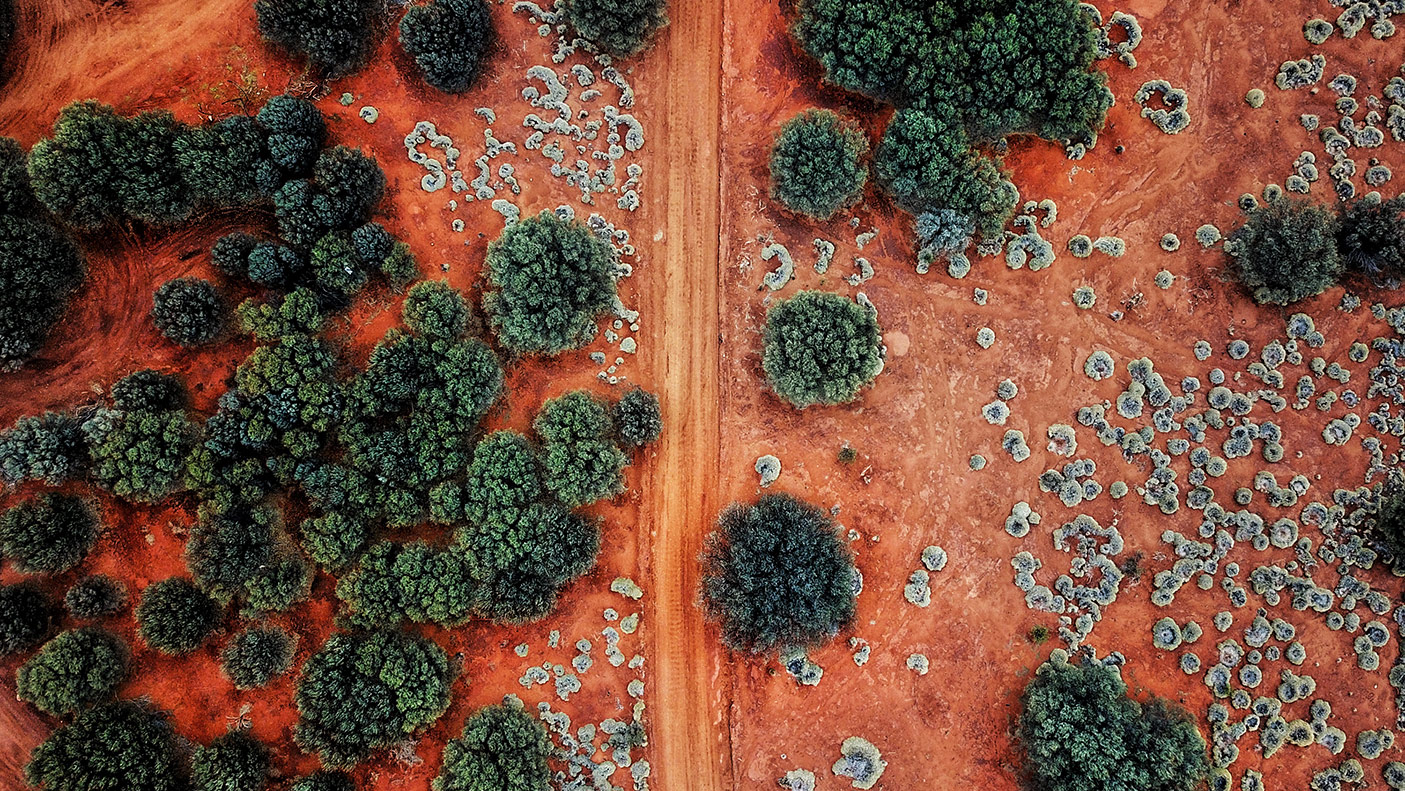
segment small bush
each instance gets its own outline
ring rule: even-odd
[[[185,347],[195,347],[207,344],[217,339],[224,329],[228,308],[213,284],[203,278],[183,277],[167,281],[155,293],[151,315],[157,328],[166,339]]]
[[[763,368],[770,384],[777,394],[797,407],[803,408],[817,404],[831,405],[850,402],[856,398],[860,390],[874,380],[882,366],[880,342],[881,334],[876,315],[863,306],[831,293],[804,291],[791,298],[778,301],[768,311],[763,341]]]
[[[177,752],[175,731],[162,715],[130,700],[101,705],[79,714],[71,724],[61,726],[34,750],[24,771],[28,784],[46,791],[92,791],[96,789],[131,789],[135,791],[177,791],[182,788],[182,761]]]
[[[842,210],[858,201],[867,180],[867,164],[863,161],[868,151],[868,141],[862,130],[830,111],[810,109],[802,112],[786,122],[776,140],[770,157],[771,195],[791,210],[826,221]]]
[[[403,307],[404,321],[407,327],[417,334],[436,340],[453,340],[459,338],[467,331],[470,317],[468,306],[462,294],[443,281],[425,281],[414,286],[408,293]]]
[[[615,428],[620,440],[626,445],[639,447],[651,444],[658,440],[662,430],[662,421],[659,400],[657,396],[636,386],[628,391],[615,403],[612,415]]]
[[[625,57],[639,53],[647,47],[654,33],[668,23],[667,0],[567,0],[564,8],[566,20],[580,36],[595,44],[601,51],[614,56]]]
[[[1258,303],[1286,305],[1317,295],[1336,283],[1342,271],[1342,263],[1336,244],[1337,222],[1328,210],[1306,199],[1279,198],[1252,210],[1243,226],[1230,235],[1228,249],[1233,259],[1233,271]]]
[[[551,772],[546,759],[552,755],[551,744],[541,723],[520,708],[504,705],[492,705],[478,709],[467,721],[461,737],[445,744],[442,769],[431,785],[432,791],[543,791],[550,786]]]
[[[257,0],[254,5],[260,34],[268,41],[296,55],[304,55],[312,66],[329,78],[341,77],[356,71],[365,65],[370,56],[378,26],[375,14],[384,6],[376,0]]]
[[[1405,276],[1405,194],[1385,201],[1362,198],[1340,206],[1336,238],[1343,265],[1351,271],[1363,274],[1373,278],[1385,277],[1397,280]]]
[[[428,84],[446,93],[462,93],[470,89],[481,73],[488,52],[497,37],[486,0],[430,0],[425,4],[412,6],[399,23],[399,39],[406,52],[413,57]]]
[[[128,649],[121,639],[104,629],[88,627],[63,632],[50,641],[33,657],[17,670],[17,692],[19,697],[52,716],[63,716],[110,699],[127,676],[128,666]]]
[[[270,765],[270,756],[267,747],[245,731],[231,731],[217,738],[207,747],[197,747],[191,763],[191,775],[193,791],[262,791],[267,784]]]
[[[350,776],[341,771],[321,769],[297,780],[290,786],[289,791],[356,791],[355,785]]]
[[[49,633],[58,615],[54,606],[39,588],[23,583],[15,585],[0,585],[0,657],[27,651],[41,643]]]
[[[163,412],[186,409],[188,398],[188,392],[183,382],[176,376],[151,369],[143,369],[131,373],[114,383],[111,392],[114,408],[124,412]]]
[[[150,647],[169,655],[189,654],[199,648],[220,622],[221,612],[218,603],[187,578],[173,577],[151,584],[144,590],[136,611],[137,632]]]
[[[221,654],[222,670],[238,689],[248,689],[264,687],[274,678],[285,673],[291,665],[297,640],[283,628],[270,626],[250,626],[234,636]]]
[[[830,639],[853,620],[855,613],[855,570],[852,555],[836,531],[836,525],[824,511],[788,495],[766,495],[755,505],[734,504],[720,515],[718,530],[708,537],[703,556],[702,599],[709,616],[721,620],[723,640],[730,648],[758,653],[787,648],[815,646]]]
[[[13,506],[0,517],[0,549],[6,557],[14,559],[20,571],[27,573],[59,573],[73,567],[85,557],[97,539],[99,526],[98,517],[89,504],[82,499],[71,495],[45,493],[34,499]]]
[[[127,604],[127,593],[125,585],[119,581],[104,575],[94,575],[79,580],[65,593],[64,604],[74,618],[88,620],[106,617],[120,612]]]

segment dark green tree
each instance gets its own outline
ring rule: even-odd
[[[280,546],[269,562],[264,565],[245,583],[246,613],[284,612],[295,604],[306,599],[310,592],[313,573],[311,565],[300,553],[290,546]]]
[[[230,731],[217,738],[208,746],[197,746],[191,764],[191,775],[193,791],[262,791],[267,785],[270,766],[269,750],[264,744],[245,731]]]
[[[640,447],[651,444],[659,439],[662,429],[662,422],[659,400],[656,395],[635,386],[626,392],[615,404],[612,415],[615,428],[620,439],[626,446]]]
[[[1250,211],[1244,225],[1232,233],[1226,241],[1226,251],[1231,256],[1233,272],[1248,289],[1258,303],[1286,305],[1317,295],[1336,283],[1342,272],[1342,262],[1336,243],[1337,222],[1332,212],[1307,199],[1278,198]]]
[[[252,579],[269,561],[274,551],[275,531],[280,527],[277,512],[269,507],[257,507],[252,509],[218,513],[207,508],[190,532],[185,549],[185,559],[197,583],[215,597],[228,598]]]
[[[540,722],[520,708],[506,705],[493,705],[480,708],[466,722],[462,736],[445,744],[442,770],[431,784],[433,791],[547,791],[550,787],[551,771],[546,761],[553,753],[546,731]]]
[[[487,256],[488,278],[492,289],[484,298],[484,307],[501,343],[511,351],[523,354],[541,353],[552,355],[584,345],[596,335],[596,318],[608,309],[617,293],[612,275],[616,258],[612,248],[579,222],[563,220],[547,211],[506,228],[498,239],[489,245]]]
[[[1339,252],[1346,269],[1373,278],[1386,278],[1398,280],[1405,276],[1405,194],[1388,200],[1366,197],[1340,205],[1336,237]]]
[[[295,741],[306,751],[318,753],[325,766],[350,767],[366,759],[372,751],[397,744],[437,721],[450,704],[449,687],[454,676],[444,651],[427,639],[398,632],[381,631],[361,634],[335,634],[304,664],[295,699],[300,715],[294,730]]]
[[[494,517],[480,523],[470,523],[456,532],[456,542],[466,549],[473,576],[480,584],[477,594],[479,611],[484,615],[495,620],[519,623],[537,620],[549,614],[555,608],[560,587],[583,574],[593,566],[599,550],[600,536],[597,523],[552,502],[536,502],[526,507],[514,522]]]
[[[251,626],[236,634],[226,646],[221,655],[221,664],[224,673],[238,689],[244,690],[265,687],[276,677],[284,674],[290,668],[297,639],[284,629],[274,626]]]
[[[97,540],[99,529],[98,516],[86,501],[73,495],[46,493],[13,506],[0,517],[0,549],[5,557],[13,559],[21,573],[58,573],[70,569],[84,558]]]
[[[338,581],[336,595],[347,604],[352,622],[362,626],[394,627],[406,620],[450,626],[462,624],[470,617],[475,601],[475,587],[468,563],[456,550],[434,548],[422,542],[407,543],[381,542],[371,547],[361,558],[357,566]]]
[[[27,170],[27,153],[17,141],[8,137],[0,137],[0,215],[33,216],[39,205],[33,193]]]
[[[581,37],[591,42],[602,52],[619,57],[625,57],[639,53],[647,47],[656,31],[668,24],[667,0],[567,0],[564,8],[566,20]]]
[[[769,309],[763,339],[763,367],[769,383],[778,395],[802,409],[816,404],[829,405],[852,402],[862,389],[873,381],[883,366],[880,341],[881,333],[875,313],[866,307],[835,294],[815,291],[804,291],[791,298],[778,301]]]
[[[547,486],[561,502],[571,507],[586,505],[622,492],[624,488],[622,470],[629,460],[611,438],[614,432],[607,403],[585,391],[577,390],[547,401],[532,424],[542,441],[542,462]]]
[[[34,750],[25,769],[25,776],[30,785],[43,791],[92,791],[96,789],[121,789],[125,791],[180,791],[185,787],[173,729],[163,714],[131,701],[119,701],[98,706],[79,714],[71,724],[61,726]]]
[[[340,569],[351,563],[366,545],[370,535],[370,527],[363,518],[339,512],[332,512],[304,520],[300,528],[303,549],[314,561],[331,569]]]
[[[785,123],[775,141],[770,157],[771,195],[792,211],[827,220],[859,200],[867,180],[867,165],[864,160],[869,148],[867,138],[861,129],[828,110],[807,109]]]
[[[0,216],[0,368],[13,367],[36,353],[68,306],[70,298],[87,275],[81,252],[65,234],[41,220],[7,214]]]
[[[359,70],[369,59],[379,25],[375,15],[382,6],[374,0],[256,0],[255,6],[260,34],[268,41],[294,54],[306,57],[311,65],[328,78],[338,78]]]
[[[341,771],[321,769],[299,779],[290,786],[289,791],[356,791],[355,785],[350,776]]]
[[[226,118],[204,126],[190,128],[175,139],[174,152],[178,163],[185,173],[192,197],[196,204],[208,208],[242,206],[262,199],[268,190],[267,186],[275,177],[276,167],[266,153],[266,133],[253,118],[241,115]]]
[[[481,73],[489,50],[497,39],[489,8],[485,0],[430,0],[425,4],[412,6],[399,23],[399,39],[406,52],[413,57],[428,84],[444,92],[461,94],[471,88]]]
[[[187,578],[173,577],[149,585],[143,592],[136,610],[137,632],[150,647],[169,655],[182,655],[191,653],[200,647],[217,626],[221,617],[221,609],[218,603]]]
[[[27,651],[41,643],[47,637],[57,618],[58,614],[53,604],[39,588],[27,583],[12,585],[0,585],[0,656],[6,656]]]
[[[1036,791],[1101,791],[1118,788],[1152,791],[1190,791],[1203,785],[1209,769],[1205,743],[1187,712],[1159,697],[1144,705],[1127,698],[1127,689],[1116,669],[1089,661],[1070,662],[1064,652],[1058,651],[1035,672],[1023,695],[1017,736],[1024,751],[1023,767],[1030,787]]]
[[[19,697],[52,716],[64,716],[110,699],[127,676],[129,652],[125,643],[115,635],[102,628],[86,627],[60,633],[17,670],[17,692]]]
[[[258,238],[246,232],[238,231],[220,237],[213,245],[211,251],[211,260],[216,269],[231,278],[243,278],[249,275],[249,256],[260,243]]]
[[[709,536],[703,553],[702,598],[707,613],[721,622],[723,640],[730,648],[758,653],[779,649],[811,647],[829,640],[853,621],[855,610],[855,569],[852,554],[839,536],[833,519],[824,511],[789,495],[766,495],[755,505],[734,504],[720,515],[717,531]]]
[[[151,369],[141,369],[128,374],[113,384],[111,391],[114,407],[121,412],[163,412],[183,410],[188,406],[189,393],[184,383],[178,376]]]
[[[486,436],[475,445],[465,486],[452,481],[434,497],[435,519],[445,524],[468,523],[481,524],[491,521],[515,523],[524,515],[527,507],[543,498],[545,491],[540,465],[535,452],[525,437],[513,431],[497,431]]]
[[[314,165],[311,178],[289,180],[274,195],[274,208],[280,236],[292,245],[309,247],[332,231],[351,231],[364,224],[384,194],[385,176],[375,160],[354,149],[339,146],[321,151]]]
[[[81,474],[87,467],[89,455],[81,420],[69,413],[46,412],[39,416],[27,416],[19,418],[13,427],[0,433],[0,480],[11,486],[30,480],[42,481],[50,486],[57,486]]]
[[[404,322],[409,329],[418,335],[435,340],[454,340],[464,335],[468,328],[470,316],[467,303],[462,294],[443,281],[424,281],[410,289],[403,306]]]
[[[326,131],[324,118],[315,105],[305,99],[284,94],[270,97],[257,115],[257,122],[267,133],[267,150],[272,161],[281,171],[282,180],[309,176],[325,140]]]
[[[201,278],[182,277],[167,281],[155,292],[151,314],[156,327],[166,339],[185,347],[195,347],[210,343],[220,336],[225,326],[228,308],[212,282]]]
[[[71,586],[64,596],[64,605],[74,618],[85,620],[101,618],[116,614],[127,606],[127,591],[125,585],[116,579],[103,575],[92,575],[79,580]]]

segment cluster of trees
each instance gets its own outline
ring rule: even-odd
[[[424,4],[411,6],[399,23],[399,39],[406,52],[413,57],[427,83],[437,89],[449,93],[463,93],[471,88],[482,72],[487,55],[497,38],[487,0],[430,0]]]
[[[789,495],[766,495],[754,505],[734,504],[720,515],[717,531],[708,537],[702,559],[702,600],[707,613],[721,622],[723,640],[730,648],[760,653],[779,649],[812,647],[830,639],[855,619],[856,572],[852,555],[827,512]]]
[[[785,123],[775,141],[770,158],[771,196],[791,210],[823,221],[859,201],[868,177],[867,164],[864,160],[868,152],[868,139],[861,129],[830,111],[810,109],[798,114]]]
[[[770,384],[777,394],[799,408],[820,404],[828,405],[846,403],[855,399],[862,388],[871,383],[883,367],[880,328],[873,310],[835,294],[815,291],[803,291],[793,297],[776,302],[769,310],[763,338],[763,368]]]
[[[239,596],[244,600],[250,612],[282,611],[308,596],[312,579],[312,567],[283,532],[280,514],[274,507],[264,505],[223,511],[210,507],[204,508],[186,543],[185,557],[196,583],[215,600],[227,602]]]
[[[565,19],[580,36],[590,42],[600,51],[618,57],[626,57],[639,53],[648,47],[655,32],[667,24],[667,0],[565,0],[564,9]]]
[[[429,640],[399,632],[379,631],[353,634],[335,634],[304,664],[294,700],[300,713],[293,736],[302,749],[319,754],[325,766],[346,768],[365,760],[373,750],[389,747],[406,739],[437,721],[450,704],[449,687],[454,675],[444,651]]]
[[[5,558],[13,559],[19,571],[26,573],[59,573],[70,569],[84,558],[97,540],[99,529],[98,517],[90,504],[81,498],[66,494],[47,493],[8,508],[0,518],[0,550]]]
[[[545,728],[519,706],[504,705],[483,706],[467,720],[461,738],[449,740],[445,745],[441,772],[431,783],[432,791],[546,791],[550,786],[551,772],[547,762],[552,750]]]
[[[1133,788],[1148,791],[1190,791],[1201,786],[1209,771],[1206,744],[1189,715],[1171,702],[1157,698],[1143,705],[1127,697],[1127,688],[1116,669],[1085,659],[1072,663],[1058,651],[1036,673],[1023,694],[1017,735],[1024,752],[1023,768],[1032,791],[1097,791],[1110,788]]]
[[[119,637],[104,629],[91,626],[62,632],[43,646],[41,650],[22,665],[17,672],[17,693],[19,698],[54,716],[65,716],[110,699],[127,676],[129,667],[129,650]]]
[[[565,220],[547,211],[507,227],[498,239],[489,245],[486,260],[490,290],[482,302],[502,346],[517,354],[555,354],[585,345],[596,336],[596,319],[610,307],[616,295],[614,275],[617,260],[613,249],[579,221]]]
[[[144,791],[176,791],[184,787],[181,756],[178,751],[175,732],[163,714],[132,701],[120,701],[97,706],[78,714],[70,724],[61,726],[33,751],[24,773],[29,784],[44,791],[89,791],[100,788],[140,789]]]
[[[254,5],[260,34],[268,41],[295,55],[306,57],[310,65],[328,78],[335,78],[352,73],[364,66],[370,57],[381,22],[376,16],[384,10],[384,4],[376,0],[257,0]]]

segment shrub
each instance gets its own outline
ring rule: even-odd
[[[316,562],[332,569],[339,569],[349,564],[365,546],[371,530],[364,520],[358,517],[338,512],[332,512],[304,520],[300,528],[303,550]]]
[[[227,307],[211,282],[202,278],[183,277],[166,281],[155,293],[151,315],[159,331],[169,340],[185,347],[194,347],[207,344],[218,338],[224,327]]]
[[[59,573],[73,567],[85,557],[97,539],[99,524],[97,516],[89,504],[82,499],[71,495],[45,493],[34,499],[13,506],[0,517],[0,549],[5,557],[14,559],[20,571],[26,573]]]
[[[356,791],[356,787],[350,776],[340,771],[321,769],[297,780],[290,786],[289,791]]]
[[[770,158],[771,196],[791,210],[824,220],[858,201],[867,180],[867,166],[863,160],[868,151],[868,141],[862,130],[830,111],[810,109],[793,116],[783,127],[774,144]]]
[[[175,156],[188,181],[192,199],[198,204],[207,207],[240,206],[255,202],[277,184],[277,169],[266,153],[266,134],[252,118],[238,114],[204,126],[190,128],[176,138],[174,145]]]
[[[41,590],[29,584],[22,583],[14,585],[0,585],[0,657],[27,651],[41,643],[48,634],[58,614],[52,604]]]
[[[324,118],[315,105],[305,99],[284,94],[270,97],[257,114],[257,121],[267,132],[267,148],[272,161],[286,178],[301,178],[309,175],[325,140],[326,132]]]
[[[70,298],[86,275],[85,265],[79,250],[67,236],[44,222],[19,216],[0,215],[0,367],[10,367],[30,357],[37,352],[67,307]]]
[[[614,56],[625,57],[639,53],[647,47],[654,33],[668,23],[667,0],[567,0],[564,9],[566,20],[580,36],[591,42],[601,51]]]
[[[621,441],[627,445],[637,447],[651,444],[659,439],[662,429],[662,424],[659,400],[657,396],[636,386],[628,391],[615,403],[612,416],[616,431]]]
[[[1257,302],[1264,304],[1290,304],[1321,293],[1337,282],[1343,268],[1335,241],[1336,223],[1331,213],[1323,207],[1304,199],[1279,198],[1251,210],[1244,225],[1230,235],[1227,250],[1232,256],[1232,269]]]
[[[1344,266],[1352,271],[1376,278],[1381,276],[1398,279],[1405,275],[1405,194],[1385,201],[1362,198],[1340,206],[1336,237],[1337,244]]]
[[[174,731],[162,714],[130,701],[120,701],[99,706],[79,714],[71,724],[61,726],[34,750],[24,771],[29,784],[45,791],[88,791],[101,788],[121,789],[133,791],[177,791],[184,787],[181,776],[181,760],[177,752]]]
[[[519,708],[506,705],[493,705],[480,708],[466,722],[462,736],[445,743],[442,769],[431,785],[433,791],[544,791],[550,787],[551,771],[546,761],[553,752],[545,730],[536,719]]]
[[[137,632],[150,647],[169,655],[189,654],[199,648],[218,625],[221,615],[219,604],[187,578],[173,577],[151,584],[144,590],[136,611]]]
[[[191,763],[191,772],[193,791],[262,791],[267,784],[270,766],[270,756],[267,747],[245,731],[231,731],[217,738],[207,747],[197,747]]]
[[[87,620],[100,618],[116,614],[127,605],[127,593],[125,585],[119,581],[104,575],[93,575],[79,580],[73,584],[65,594],[64,605],[74,618]]]
[[[540,619],[554,610],[560,587],[591,569],[599,550],[600,536],[597,524],[554,503],[537,502],[526,507],[514,522],[499,518],[466,525],[456,535],[457,543],[467,549],[470,568],[481,586],[477,593],[480,611],[489,618],[518,623]]]
[[[274,677],[284,674],[291,665],[297,640],[284,629],[273,626],[251,626],[241,631],[234,636],[221,654],[221,665],[224,673],[239,690],[266,687]]]
[[[608,406],[600,399],[585,391],[578,390],[550,400],[543,405],[532,425],[543,441],[542,453],[546,487],[563,503],[571,507],[587,505],[622,492],[624,488],[622,470],[629,460],[610,438],[614,433]]]
[[[791,298],[778,301],[768,311],[763,343],[763,368],[770,384],[777,394],[797,407],[804,408],[815,404],[834,405],[855,400],[861,388],[872,382],[882,367],[879,326],[875,312],[835,294],[805,290]]]
[[[183,382],[177,376],[150,369],[143,369],[131,373],[114,383],[111,390],[114,408],[123,412],[163,412],[186,409],[188,400],[188,392]]]
[[[395,627],[406,619],[419,623],[436,623],[443,626],[459,625],[467,620],[474,606],[475,587],[466,560],[453,550],[436,549],[422,542],[407,543],[380,542],[364,554],[355,568],[339,580],[335,592],[349,607],[352,622],[367,627]]]
[[[47,412],[39,416],[27,416],[19,418],[13,427],[0,433],[0,479],[10,486],[34,479],[55,487],[78,476],[86,469],[89,455],[81,420],[70,414]]]
[[[110,699],[126,677],[128,668],[128,649],[121,639],[104,629],[87,627],[63,632],[47,643],[36,655],[20,666],[17,672],[17,695],[52,716],[64,716]]]
[[[488,52],[497,37],[486,0],[430,0],[425,4],[412,6],[399,23],[399,39],[406,52],[413,57],[428,84],[444,92],[459,93],[467,91],[479,77]]]
[[[563,220],[548,211],[507,227],[499,238],[489,245],[487,256],[488,278],[492,290],[484,297],[484,307],[501,343],[513,352],[555,354],[584,345],[596,335],[595,319],[608,309],[617,293],[612,274],[616,262],[613,250],[579,222]]]
[[[395,745],[435,722],[448,707],[452,674],[445,652],[427,639],[397,632],[333,635],[304,665],[295,698],[300,716],[294,730],[295,741],[305,750],[318,752],[325,766],[346,767],[362,762],[373,750]]]
[[[1127,698],[1127,688],[1115,669],[1088,661],[1070,663],[1062,652],[1056,652],[1037,672],[1023,693],[1018,736],[1025,752],[1024,769],[1034,791],[1092,791],[1110,788],[1134,788],[1149,791],[1189,791],[1200,786],[1209,771],[1205,743],[1190,717],[1181,709],[1159,697],[1144,705]]]
[[[370,57],[377,25],[376,13],[384,6],[374,0],[257,0],[254,5],[260,34],[268,41],[296,55],[305,56],[311,65],[329,79],[341,77],[360,69]]]
[[[755,505],[734,504],[720,515],[718,530],[708,537],[703,556],[702,601],[710,616],[721,620],[723,640],[730,648],[760,653],[776,649],[815,646],[833,637],[853,620],[855,613],[855,569],[851,553],[838,535],[833,521],[824,511],[788,495],[766,495]]]

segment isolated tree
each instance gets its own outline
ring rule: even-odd
[[[602,52],[619,57],[625,57],[636,54],[647,48],[655,32],[668,24],[667,0],[567,0],[564,7],[565,19],[580,36],[594,44]]]
[[[855,613],[854,560],[828,513],[789,495],[766,495],[754,505],[734,504],[720,515],[717,531],[709,536],[703,553],[702,596],[707,613],[721,622],[723,640],[730,648],[758,653],[779,649],[815,646],[828,640],[853,621]]]
[[[90,459],[81,420],[69,413],[46,412],[41,415],[20,417],[13,427],[0,433],[0,481],[13,485],[32,480],[41,481],[53,487],[79,475],[85,470]]]
[[[1380,200],[1371,195],[1340,205],[1336,236],[1338,248],[1345,268],[1372,278],[1384,277],[1398,280],[1405,275],[1405,194],[1388,200]]]
[[[125,376],[113,384],[111,391],[114,409],[124,412],[165,412],[185,409],[188,404],[189,393],[184,383],[178,376],[151,369],[140,369]]]
[[[1342,272],[1342,263],[1335,238],[1337,223],[1331,212],[1314,202],[1304,199],[1278,198],[1250,211],[1244,225],[1227,238],[1226,251],[1232,258],[1232,270],[1260,304],[1290,304],[1321,293],[1336,283]]]
[[[1187,712],[1159,697],[1144,705],[1127,698],[1127,689],[1116,669],[1089,661],[1071,662],[1059,651],[1037,670],[1023,695],[1017,736],[1024,751],[1023,768],[1033,791],[1101,791],[1112,788],[1141,789],[1148,791],[1189,791],[1202,786],[1209,769],[1205,743]]]
[[[571,507],[587,505],[622,492],[624,488],[622,470],[629,460],[614,442],[609,408],[605,402],[585,391],[577,390],[547,401],[534,421],[533,427],[542,440],[542,462],[547,487],[563,503]]]
[[[17,670],[17,695],[52,716],[64,716],[110,699],[127,676],[129,655],[128,646],[119,638],[104,628],[86,627],[60,633]]]
[[[86,501],[73,495],[46,493],[12,506],[0,518],[0,549],[5,557],[14,559],[19,570],[25,573],[59,573],[73,567],[85,557],[96,541],[99,529],[98,516]]]
[[[262,791],[267,785],[270,766],[270,756],[268,747],[245,731],[235,730],[218,737],[208,746],[197,746],[191,764],[191,775],[193,791]]]
[[[256,0],[255,6],[260,34],[268,41],[296,55],[305,56],[311,65],[328,78],[338,78],[359,70],[369,59],[377,30],[376,13],[382,6],[374,0]]]
[[[497,37],[486,0],[430,0],[425,4],[412,6],[399,23],[399,39],[406,52],[413,57],[428,84],[444,92],[461,93],[471,88],[482,71],[487,54]]]
[[[404,322],[409,329],[418,335],[437,340],[453,340],[459,338],[467,331],[470,317],[468,306],[462,294],[443,281],[424,281],[411,288],[406,297],[403,307]]]
[[[136,610],[137,632],[149,646],[165,654],[178,656],[191,653],[200,647],[218,625],[221,615],[219,604],[187,578],[173,577],[149,585],[143,592]]]
[[[778,395],[800,409],[816,404],[829,405],[846,403],[855,399],[861,389],[872,382],[882,367],[880,331],[875,313],[866,307],[835,294],[815,291],[803,291],[793,297],[776,302],[768,311],[763,340],[763,367],[769,383]]]
[[[551,770],[546,761],[553,751],[545,729],[539,721],[521,708],[507,705],[490,705],[478,709],[467,721],[461,737],[449,740],[445,745],[442,769],[431,785],[432,791],[546,791],[550,788]]]
[[[152,317],[158,329],[166,339],[185,347],[194,347],[207,344],[218,338],[224,328],[228,309],[213,283],[202,278],[182,277],[167,281],[155,292],[152,311]]]
[[[64,605],[72,616],[77,619],[88,620],[106,617],[119,612],[127,606],[127,588],[122,582],[104,575],[92,575],[79,580],[72,585],[64,596]]]
[[[58,615],[54,606],[40,589],[27,583],[12,585],[0,585],[0,656],[6,656],[27,651],[41,643],[49,633]]]
[[[858,201],[867,180],[867,164],[863,161],[868,151],[868,140],[861,129],[828,110],[807,109],[785,123],[775,141],[770,157],[771,195],[792,211],[825,220]]]
[[[290,786],[289,791],[356,791],[356,787],[350,776],[341,771],[321,769],[297,780]]]
[[[276,169],[266,153],[266,133],[251,117],[236,115],[202,126],[190,128],[175,139],[174,150],[177,161],[186,173],[192,199],[199,205],[210,208],[241,206],[257,201],[263,197]]]
[[[408,738],[437,721],[450,704],[449,689],[453,674],[443,650],[427,639],[398,632],[378,632],[333,635],[304,665],[295,698],[300,716],[294,730],[295,741],[306,751],[318,753],[324,765],[336,768],[352,766],[366,759],[373,750],[389,747]]]
[[[224,673],[238,689],[244,690],[265,687],[276,677],[284,674],[290,668],[297,639],[281,627],[271,626],[250,626],[236,634],[221,653],[221,665]]]
[[[486,259],[491,290],[484,298],[484,307],[502,345],[520,354],[540,353],[552,355],[584,345],[596,335],[596,318],[609,308],[617,290],[612,275],[616,257],[610,246],[579,222],[563,220],[548,211],[507,227],[499,238],[489,245]]]
[[[0,367],[10,367],[35,355],[67,307],[71,296],[86,276],[85,264],[79,250],[67,236],[47,223],[26,217],[4,214],[0,216]]]
[[[351,620],[360,626],[396,627],[405,620],[451,626],[465,622],[471,614],[475,601],[475,586],[467,561],[454,549],[437,549],[421,542],[403,544],[386,541],[372,546],[361,558],[358,564],[338,581],[335,594],[348,605]]]
[[[613,423],[620,440],[628,446],[640,447],[657,441],[662,431],[662,421],[659,400],[656,395],[635,386],[626,392],[615,404],[612,415]]]
[[[185,559],[197,583],[208,592],[218,597],[229,597],[253,578],[270,559],[274,548],[275,531],[279,526],[277,512],[267,506],[218,514],[205,511],[190,532],[185,549]]]
[[[180,791],[185,787],[173,729],[163,714],[131,701],[119,701],[98,706],[79,714],[71,724],[61,726],[34,750],[25,769],[25,776],[30,785],[43,791],[91,791],[95,789],[121,789],[125,791]]]

